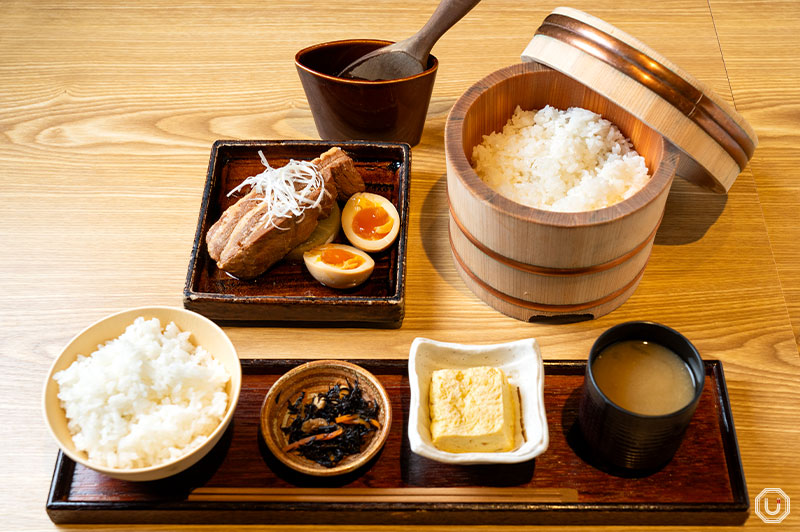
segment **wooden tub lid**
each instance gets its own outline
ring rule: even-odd
[[[726,193],[752,156],[758,141],[754,131],[747,121],[708,87],[635,38],[596,17],[572,8],[558,7],[546,18],[522,54],[522,60],[545,64],[585,84],[621,106],[667,138],[687,156],[682,158],[677,174],[699,185],[718,193]]]

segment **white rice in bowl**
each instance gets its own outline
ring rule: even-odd
[[[102,345],[89,356],[80,355],[68,368],[55,374],[53,378],[59,385],[59,398],[68,420],[68,426],[76,448],[87,453],[89,461],[100,466],[122,469],[142,468],[161,464],[180,457],[203,444],[222,421],[228,404],[227,384],[231,378],[225,367],[200,346],[195,347],[189,340],[191,332],[181,332],[174,323],[169,323],[163,331],[157,317],[149,320],[139,317],[121,336]]]
[[[585,109],[574,107],[564,111],[548,106],[538,111],[524,111],[518,106],[502,131],[485,135],[482,143],[473,148],[472,164],[479,177],[493,189],[511,200],[531,207],[553,211],[572,212],[595,210],[615,204],[633,195],[647,183],[649,176],[643,157],[638,154],[617,127],[597,114]]]

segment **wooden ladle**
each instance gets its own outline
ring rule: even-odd
[[[396,79],[415,75],[425,71],[429,53],[434,45],[445,32],[468,13],[481,0],[442,0],[429,20],[416,34],[406,39],[371,52],[356,60],[343,69],[339,75],[341,77],[372,81]]]

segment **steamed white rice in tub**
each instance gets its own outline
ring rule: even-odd
[[[68,368],[55,374],[53,378],[59,385],[59,398],[68,418],[68,426],[77,449],[87,453],[89,461],[100,466],[123,469],[139,468],[157,465],[179,457],[202,445],[222,421],[228,404],[226,386],[231,377],[225,367],[200,346],[196,347],[189,341],[190,332],[181,332],[174,323],[169,323],[163,331],[157,317],[149,320],[139,317],[121,336],[102,345],[89,356],[80,355]]]
[[[628,198],[645,185],[649,178],[645,162],[617,127],[597,114],[585,109],[574,107],[564,111],[548,106],[538,111],[524,111],[518,106],[503,130],[484,136],[483,142],[473,148],[472,164],[480,178],[496,191],[514,201],[534,208],[565,212],[589,211],[609,206]]]

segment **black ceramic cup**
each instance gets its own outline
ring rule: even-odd
[[[702,393],[705,374],[703,362],[697,350],[687,338],[669,327],[651,322],[636,321],[619,324],[605,331],[592,346],[587,364],[582,395],[579,407],[578,420],[583,438],[591,457],[602,465],[629,470],[645,471],[658,469],[671,460],[680,445],[684,433],[690,422]],[[628,340],[641,340],[659,344],[673,351],[686,362],[694,382],[694,394],[692,400],[684,407],[671,413],[662,415],[644,415],[627,410],[612,402],[598,387],[593,374],[593,363],[604,349],[615,343]]]

